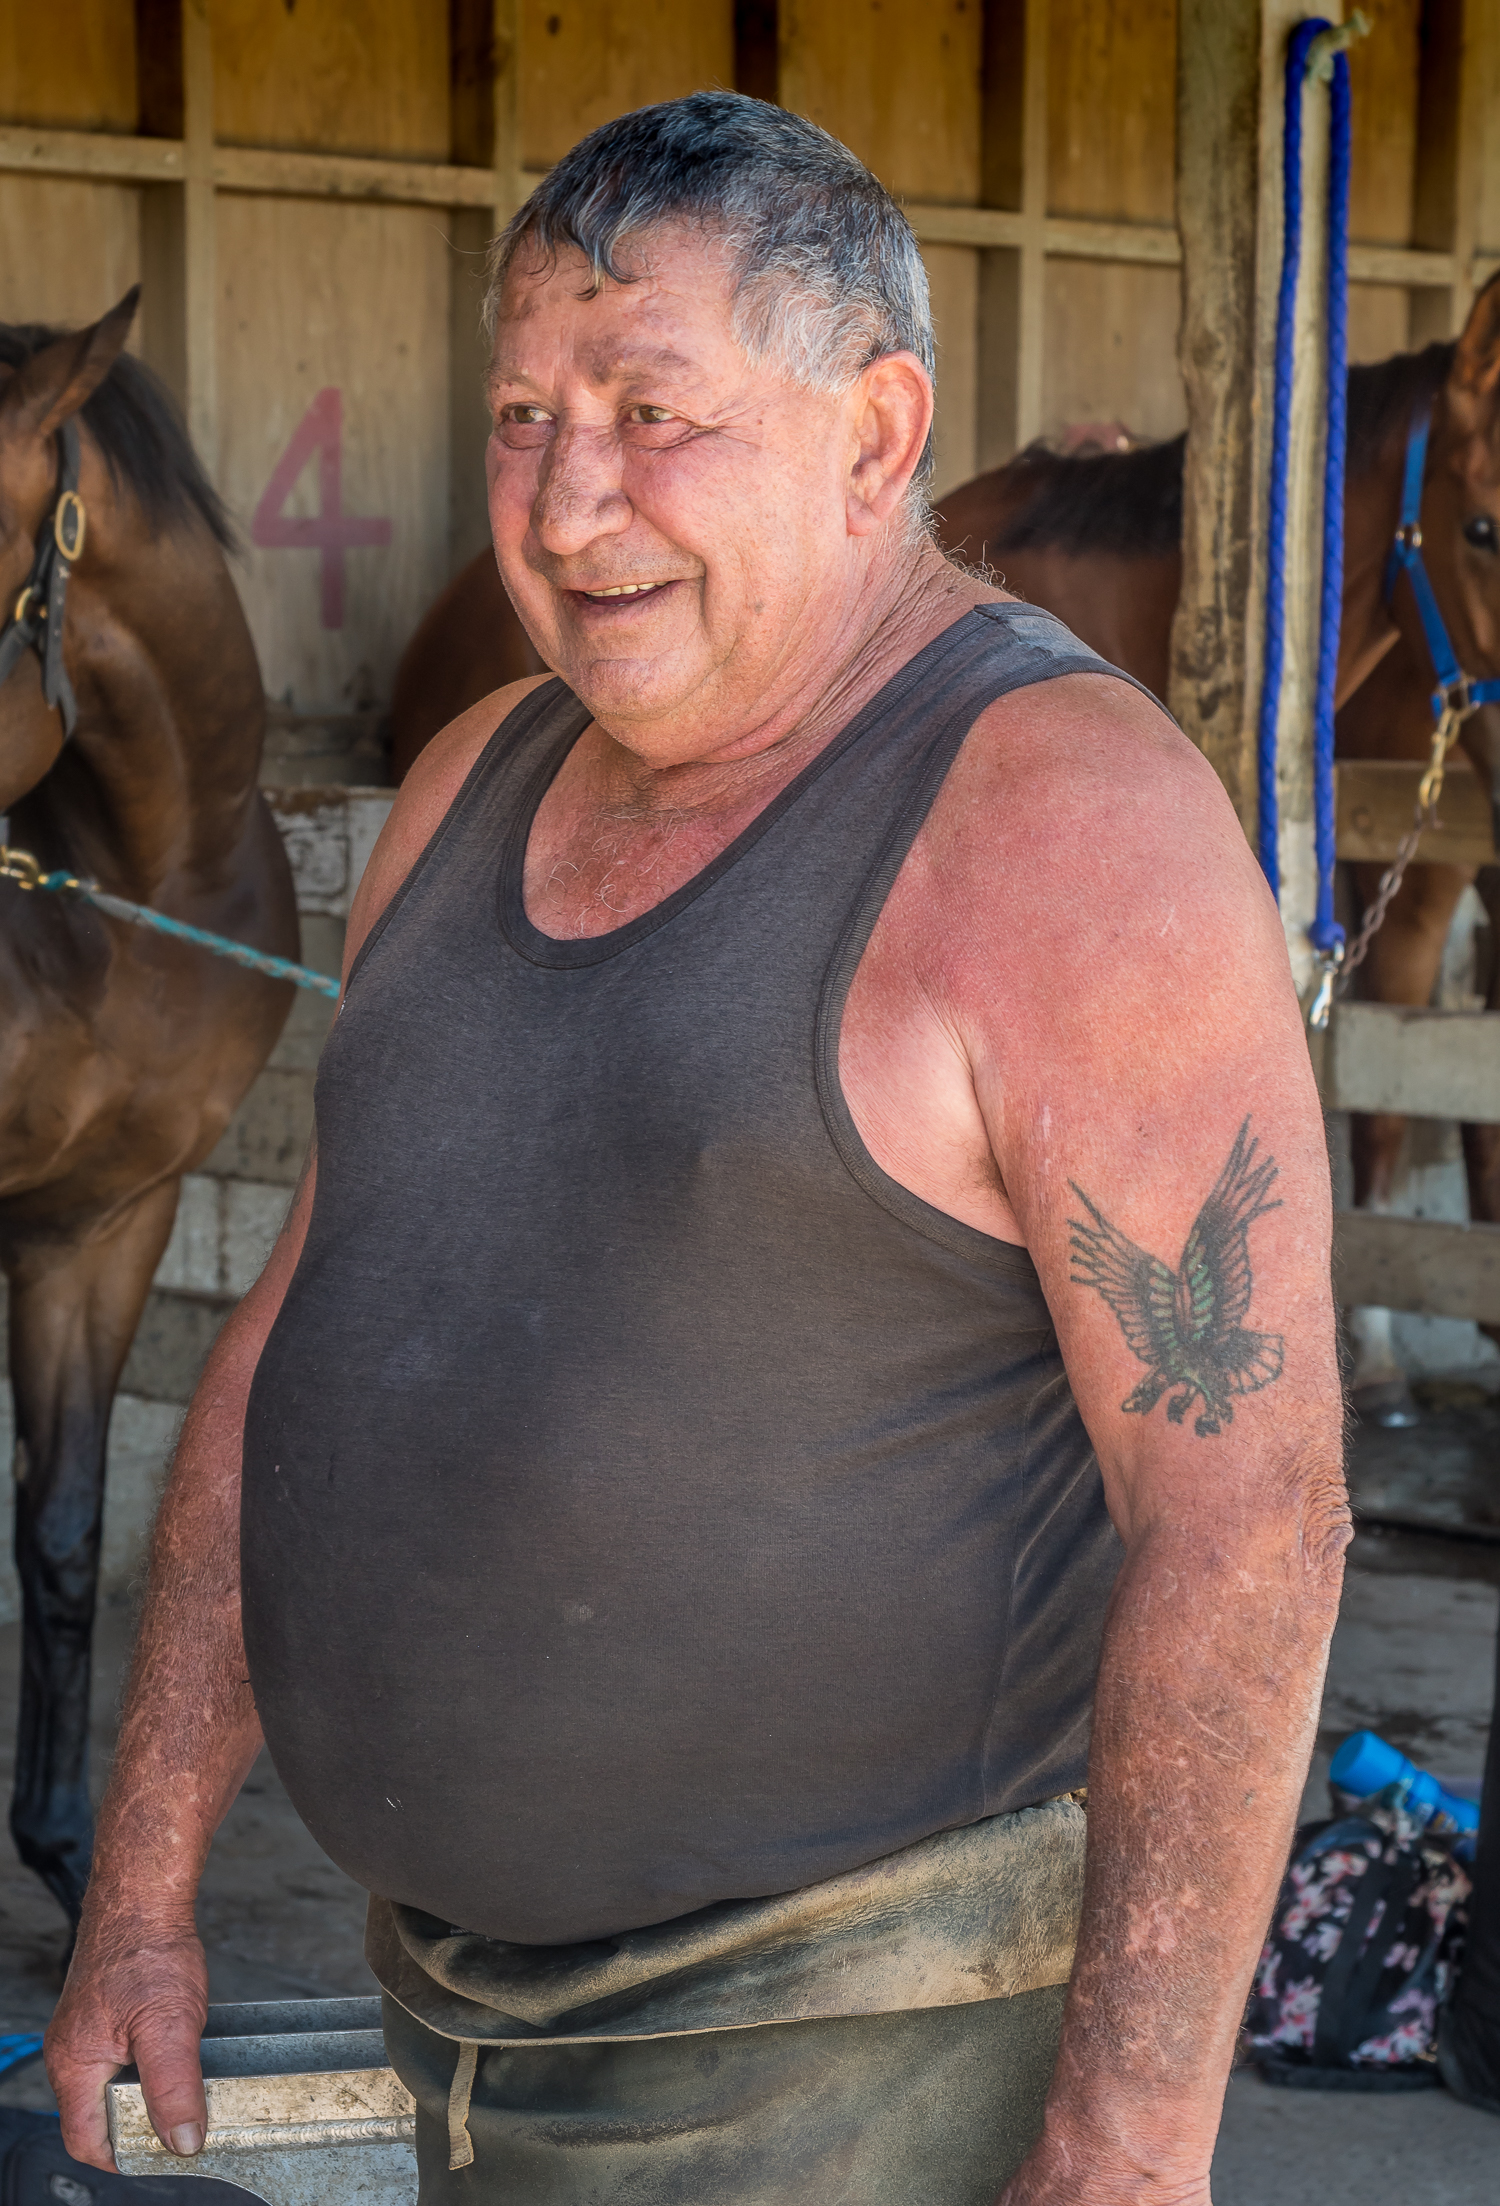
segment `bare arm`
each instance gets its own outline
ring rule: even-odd
[[[76,2158],[110,2169],[104,2086],[126,2061],[138,2062],[154,2127],[175,2152],[192,2153],[201,2147],[207,2115],[197,2053],[207,2006],[207,1970],[193,1915],[197,1888],[214,1834],[260,1749],[261,1733],[247,1679],[240,1620],[239,1547],[240,1454],[245,1407],[256,1365],[302,1248],[315,1171],[311,1160],[263,1276],[230,1317],[213,1348],[186,1420],[154,1530],[149,1580],[113,1772],[100,1815],[92,1871],[67,1984],[47,2035],[47,2065],[63,2118],[65,2143]]]
[[[1083,1923],[1043,2138],[1006,2191],[1004,2206],[1207,2206],[1211,2158],[1237,2029],[1281,1873],[1310,1756],[1347,1535],[1329,1261],[1331,1218],[1323,1128],[1277,915],[1215,777],[1150,707],[1110,685],[1058,685],[1029,713],[997,707],[993,746],[971,745],[925,883],[940,920],[926,989],[961,1044],[1005,1204],[1036,1263],[1126,1556],[1107,1618],[1089,1774],[1088,1867]]]
[[[104,2087],[127,2061],[137,2062],[153,2126],[171,2150],[191,2155],[203,2142],[206,2114],[198,2050],[207,2003],[207,1971],[193,1916],[196,1893],[210,1844],[263,1742],[248,1680],[241,1625],[239,1525],[243,1422],[254,1372],[301,1254],[315,1195],[315,1159],[311,1157],[262,1277],[233,1312],[214,1346],[185,1422],[154,1530],[148,1588],[111,1779],[100,1813],[91,1877],[66,1987],[47,2035],[46,2056],[69,2151],[90,2165],[111,2169]],[[442,817],[481,745],[527,685],[517,685],[470,712],[434,742],[404,786],[356,897],[346,943],[346,974],[365,937]]]

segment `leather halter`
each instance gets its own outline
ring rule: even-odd
[[[1413,415],[1407,442],[1400,518],[1387,570],[1385,596],[1389,601],[1401,572],[1409,579],[1437,679],[1432,701],[1435,718],[1440,722],[1449,713],[1457,723],[1481,706],[1500,702],[1500,679],[1475,681],[1462,671],[1423,560],[1420,515],[1432,411],[1431,398],[1421,401]]]
[[[0,634],[0,684],[7,679],[27,649],[34,650],[41,664],[43,696],[47,705],[61,711],[65,741],[72,735],[78,716],[75,696],[63,663],[63,635],[67,588],[73,565],[83,550],[87,517],[79,494],[80,444],[76,425],[70,418],[57,432],[59,460],[56,496],[37,536],[31,572]]]

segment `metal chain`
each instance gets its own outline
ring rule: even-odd
[[[1333,1001],[1346,992],[1353,973],[1365,959],[1373,940],[1383,924],[1425,833],[1438,824],[1437,807],[1442,793],[1448,756],[1474,706],[1462,695],[1458,700],[1446,699],[1433,733],[1430,762],[1420,784],[1412,824],[1398,844],[1393,860],[1380,878],[1375,896],[1352,943],[1322,959],[1323,977],[1309,1013],[1309,1025],[1320,1032],[1326,1026]]]

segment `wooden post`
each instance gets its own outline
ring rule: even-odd
[[[991,7],[986,10],[982,174],[982,203],[1018,214],[1019,242],[982,252],[979,286],[979,393],[976,428],[977,463],[982,470],[1001,465],[1040,433],[1043,420],[1048,146],[1047,72],[1048,0],[1025,0],[1024,8]]]
[[[161,374],[179,403],[200,459],[213,477],[217,458],[217,328],[212,47],[206,0],[143,0],[136,13],[142,128],[147,134],[182,138],[183,181],[148,185],[142,192],[141,239],[142,294],[141,343],[144,357]]]
[[[1256,732],[1260,704],[1267,512],[1273,414],[1276,307],[1282,252],[1282,119],[1286,46],[1291,29],[1313,10],[1299,0],[1182,0],[1178,98],[1178,218],[1184,252],[1180,354],[1189,421],[1184,483],[1183,580],[1173,631],[1169,701],[1180,722],[1213,762],[1252,840],[1257,829]],[[1326,264],[1327,94],[1320,86],[1308,97],[1304,125],[1304,245],[1298,316],[1286,549],[1287,633],[1278,744],[1282,913],[1294,975],[1304,995],[1316,977],[1306,929],[1314,911],[1311,750],[1321,559]]]
[[[1415,289],[1411,295],[1411,344],[1416,347],[1460,333],[1472,304],[1481,188],[1482,131],[1487,89],[1479,56],[1481,0],[1425,0],[1422,21],[1422,68],[1418,117],[1413,243],[1453,254],[1456,278],[1450,289]]]
[[[194,445],[212,479],[217,461],[217,273],[214,173],[213,66],[208,0],[183,0],[184,169],[183,202],[183,310],[185,373],[185,410]]]

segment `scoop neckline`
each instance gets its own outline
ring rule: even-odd
[[[557,969],[581,968],[604,963],[664,928],[712,888],[790,811],[809,788],[854,746],[886,709],[899,704],[925,674],[928,663],[967,621],[1007,608],[1002,604],[970,606],[899,669],[729,844],[713,859],[658,904],[619,927],[591,937],[558,939],[537,928],[524,907],[524,866],[529,839],[540,806],[570,752],[592,721],[593,716],[577,698],[554,739],[542,747],[506,829],[500,860],[497,899],[500,929],[509,946],[530,964]]]

